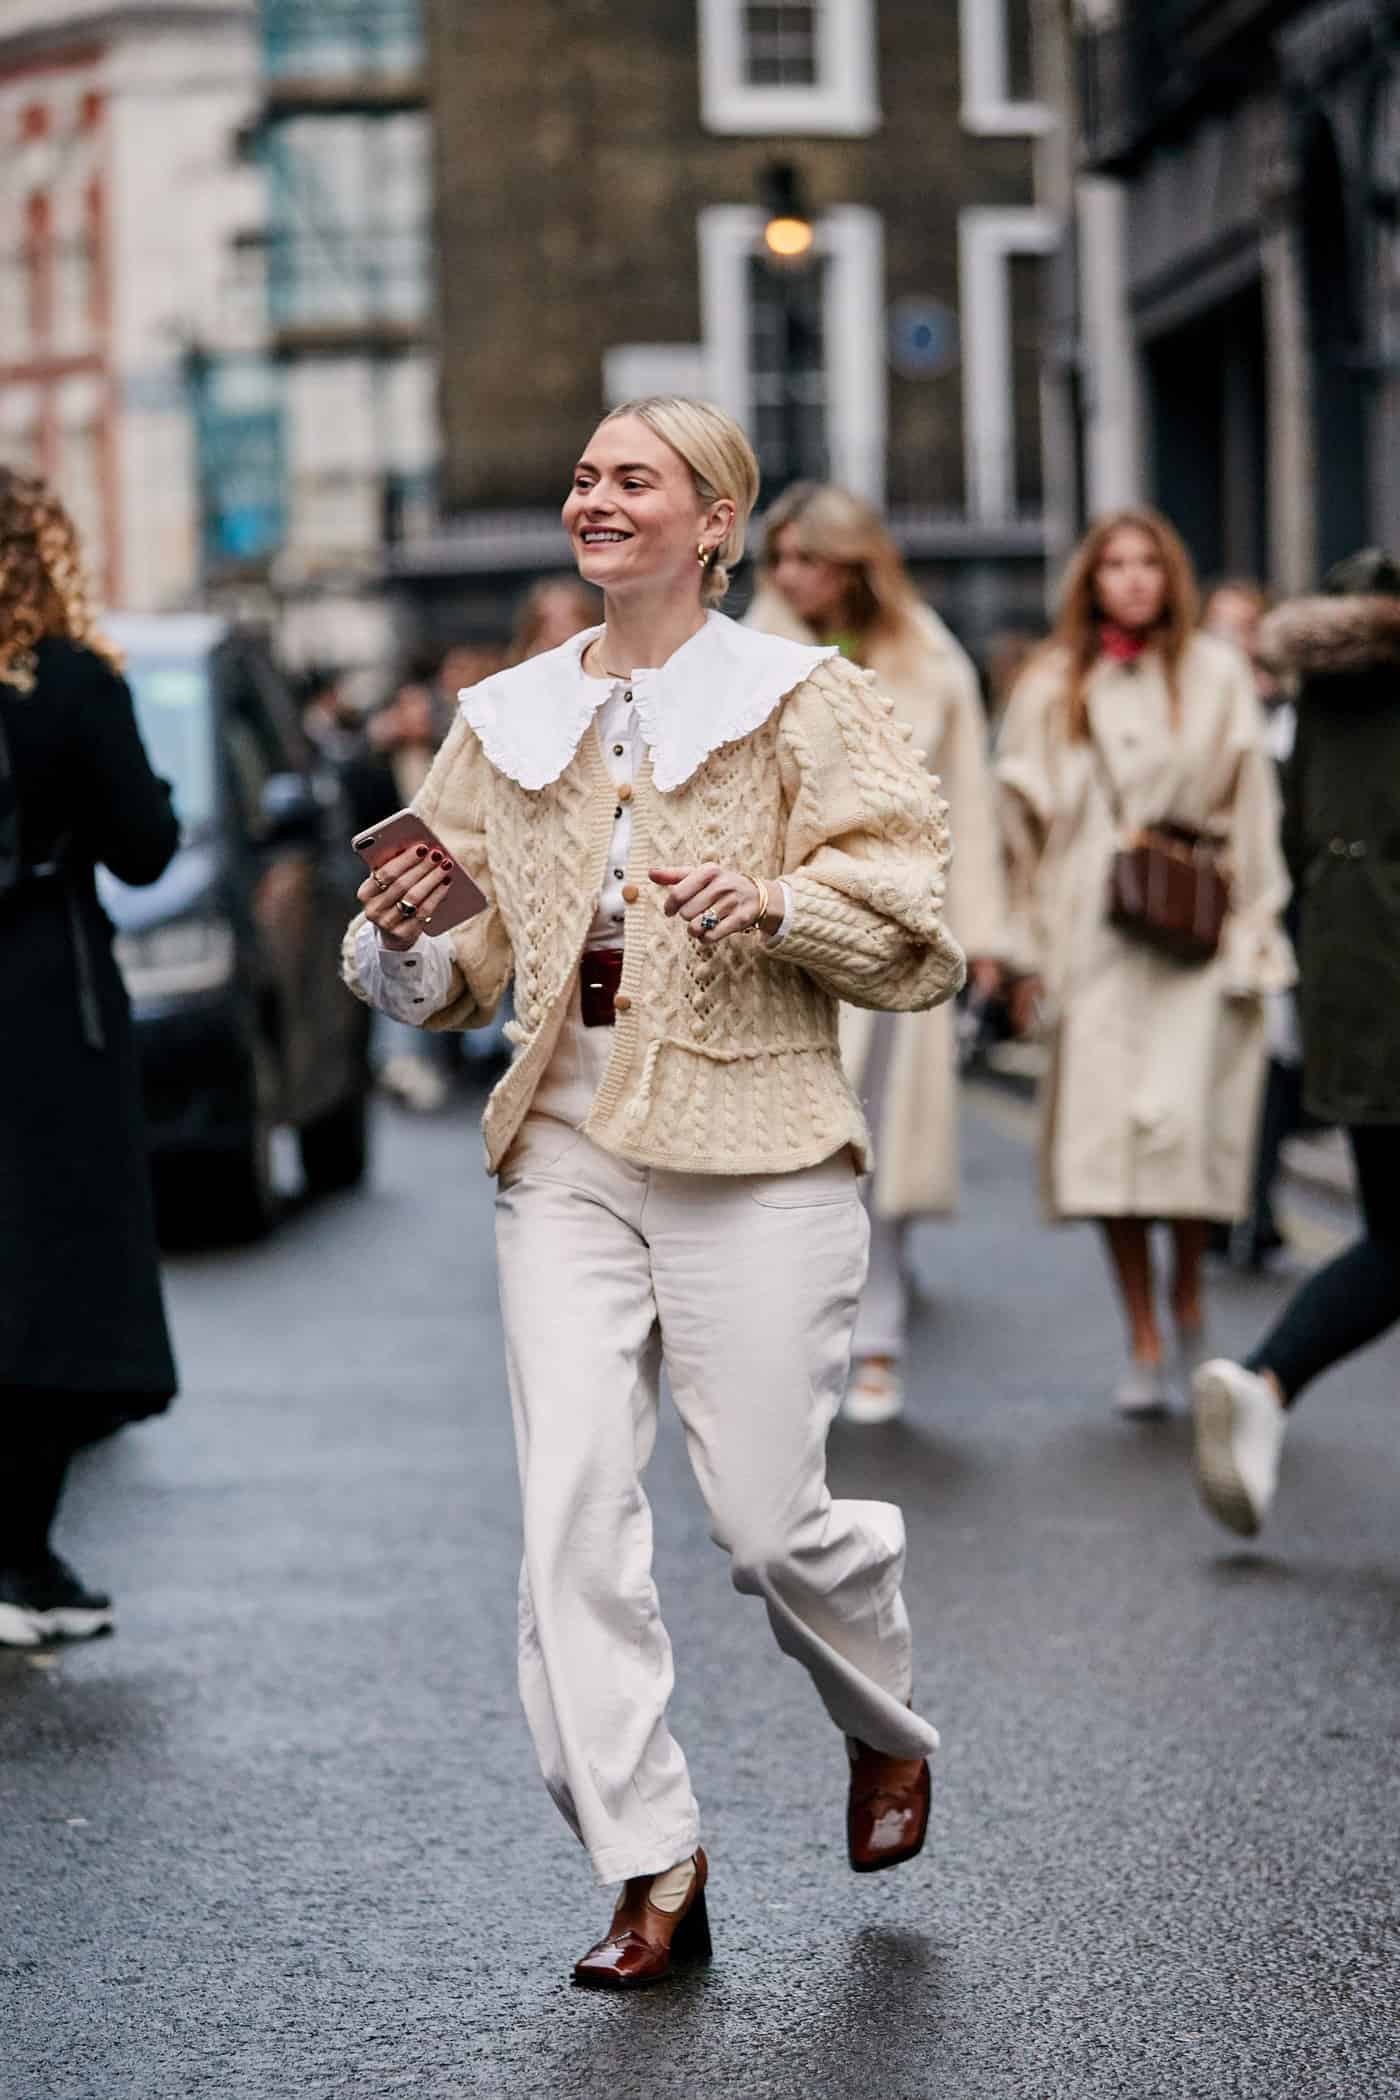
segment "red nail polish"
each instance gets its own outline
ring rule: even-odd
[[[443,856],[438,852],[433,850],[430,857],[434,864],[441,864]]]
[[[421,858],[426,857],[428,850],[425,846],[420,845],[415,848],[416,857]]]
[[[454,864],[449,860],[444,858],[442,864],[444,872],[451,873]]]

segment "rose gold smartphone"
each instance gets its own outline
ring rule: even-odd
[[[353,849],[373,871],[408,848],[421,844],[449,855],[427,824],[410,809],[401,810],[353,839]],[[477,886],[455,862],[448,886],[433,906],[430,933],[446,932],[472,918],[487,907],[488,900]]]

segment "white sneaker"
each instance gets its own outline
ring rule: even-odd
[[[1114,1401],[1120,1414],[1129,1418],[1156,1418],[1168,1412],[1168,1388],[1165,1370],[1161,1364],[1151,1364],[1133,1360],[1115,1388]]]
[[[841,1412],[844,1421],[863,1426],[876,1425],[898,1419],[903,1409],[902,1381],[897,1366],[870,1359],[856,1361]]]
[[[1259,1531],[1271,1505],[1276,1488],[1285,1423],[1284,1412],[1267,1380],[1231,1361],[1217,1358],[1201,1366],[1193,1380],[1196,1473],[1200,1493],[1208,1509],[1232,1531],[1250,1537]]]
[[[32,1611],[12,1602],[0,1600],[0,1647],[31,1648],[41,1645],[43,1635]]]

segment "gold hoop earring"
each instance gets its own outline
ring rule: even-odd
[[[708,568],[713,554],[702,541],[697,548],[697,557],[699,564],[702,569]]]

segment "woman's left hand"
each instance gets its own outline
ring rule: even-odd
[[[686,930],[699,942],[710,945],[734,933],[747,931],[758,922],[761,894],[755,878],[711,863],[688,869],[651,869],[650,880],[669,891],[664,908],[666,916],[680,915],[686,922]],[[780,914],[775,918],[770,901],[769,922],[780,923]],[[712,917],[713,926],[700,923]]]

